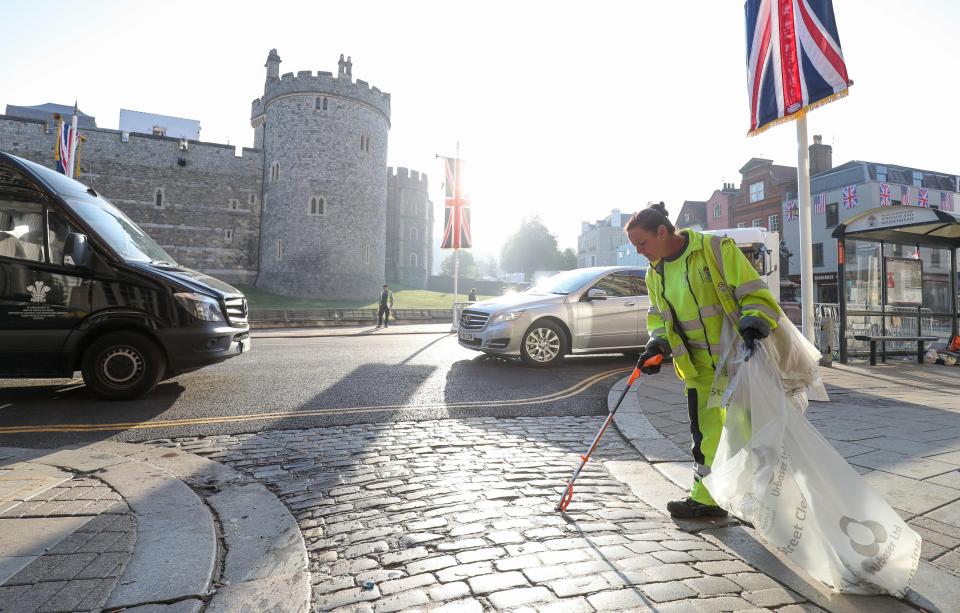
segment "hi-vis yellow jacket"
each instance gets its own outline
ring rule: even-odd
[[[660,347],[666,355],[673,354],[675,368],[682,379],[712,376],[719,358],[721,334],[725,315],[738,323],[738,329],[756,328],[765,334],[776,328],[781,311],[772,294],[757,272],[732,239],[699,233],[692,230],[680,230],[688,236],[688,246],[679,257],[669,261],[662,259],[651,263],[646,275],[646,281],[650,302],[647,319],[650,342]]]

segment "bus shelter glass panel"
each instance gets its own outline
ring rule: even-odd
[[[879,242],[861,241],[847,239],[846,243],[843,288],[846,300],[846,340],[848,354],[864,354],[869,352],[869,343],[854,339],[856,335],[880,336],[883,325],[883,319],[881,305],[881,260],[882,256]]]

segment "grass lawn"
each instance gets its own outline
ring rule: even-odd
[[[302,309],[353,308],[376,309],[378,305],[376,298],[369,301],[333,301],[286,296],[265,291],[249,285],[235,285],[246,296],[251,309]],[[400,286],[392,287],[394,294],[394,309],[447,309],[452,308],[454,294],[404,288]],[[466,292],[459,294],[460,301],[466,301]],[[478,296],[479,301],[493,296]]]

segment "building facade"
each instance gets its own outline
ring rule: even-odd
[[[675,228],[682,229],[688,228],[700,232],[707,228],[707,209],[706,202],[700,201],[692,201],[686,200],[683,204],[675,222]]]
[[[390,95],[352,76],[352,61],[341,56],[337,76],[325,71],[279,74],[280,56],[272,49],[267,59],[264,94],[252,103],[251,116],[255,147],[238,150],[234,146],[152,134],[97,128],[94,118],[82,114],[79,126],[84,141],[79,156],[80,181],[95,188],[147,231],[181,264],[234,283],[250,284],[282,294],[335,299],[370,298],[387,279],[418,288],[425,288],[433,235],[432,207],[427,206],[427,176],[419,172],[397,177],[386,166],[387,141],[390,124]],[[56,131],[53,113],[69,116],[73,108],[49,104],[38,107],[7,106],[7,115],[0,115],[0,149],[52,168]],[[418,200],[423,204],[419,218],[399,214],[388,218],[387,211]],[[388,236],[396,236],[395,261],[387,266]],[[399,181],[404,187],[387,189]]]
[[[851,161],[835,168],[824,169],[811,176],[811,206],[814,297],[816,302],[837,303],[840,287],[837,276],[837,241],[831,235],[839,224],[868,209],[884,206],[927,206],[955,212],[960,210],[960,176],[902,166],[861,161]],[[919,258],[923,261],[924,291],[924,306],[935,310],[949,308],[949,251],[900,245],[884,245],[883,257]],[[792,212],[784,222],[783,237],[789,254],[789,272],[791,280],[800,282],[800,249],[799,220]],[[847,247],[848,274],[856,274],[856,268],[879,267],[876,243],[850,242]],[[847,294],[851,303],[879,304],[877,295],[858,296]],[[791,199],[781,204],[784,211],[795,205]]]
[[[385,252],[386,281],[419,288],[425,288],[433,263],[434,251],[429,237],[432,232],[434,219],[433,204],[429,197],[429,187],[427,175],[401,167],[396,169],[388,168],[387,177],[387,228]]]
[[[732,208],[735,200],[739,192],[734,183],[724,183],[722,189],[714,191],[706,202],[706,229],[710,230],[719,229],[723,229],[733,227],[730,221]]]
[[[763,227],[772,231],[779,231],[782,224],[782,203],[790,197],[794,198],[797,191],[797,172],[795,167],[776,165],[770,160],[761,158],[752,158],[739,171],[742,177],[740,188],[733,197],[733,204],[729,217],[729,227]]]
[[[630,215],[623,215],[619,209],[613,209],[610,215],[593,223],[584,221],[581,225],[581,232],[578,238],[577,267],[609,266],[618,265],[618,247],[626,241],[626,234],[623,229],[623,225]]]

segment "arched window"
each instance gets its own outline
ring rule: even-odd
[[[410,233],[410,239],[411,241],[415,241],[419,240],[419,238],[417,228],[411,228]]]
[[[324,215],[325,213],[325,199],[321,197],[319,198],[318,199],[318,214],[320,215]]]
[[[310,198],[309,207],[309,214],[312,215],[317,215],[317,200],[314,196]]]
[[[308,205],[308,214],[314,216],[325,215],[325,199],[321,197],[312,196],[314,197],[310,197]]]
[[[279,162],[274,162],[271,167],[271,182],[277,182],[279,178]]]
[[[417,256],[416,253],[411,253],[410,256],[409,260],[410,264],[410,267],[414,267],[414,268],[418,266]]]
[[[317,97],[315,101],[315,109],[322,109],[323,107],[322,99],[321,97]]]
[[[323,97],[322,102],[322,110],[327,110],[328,108],[328,101],[326,97]]]
[[[155,207],[160,208],[164,207],[164,195],[162,189],[158,188],[155,192]]]

